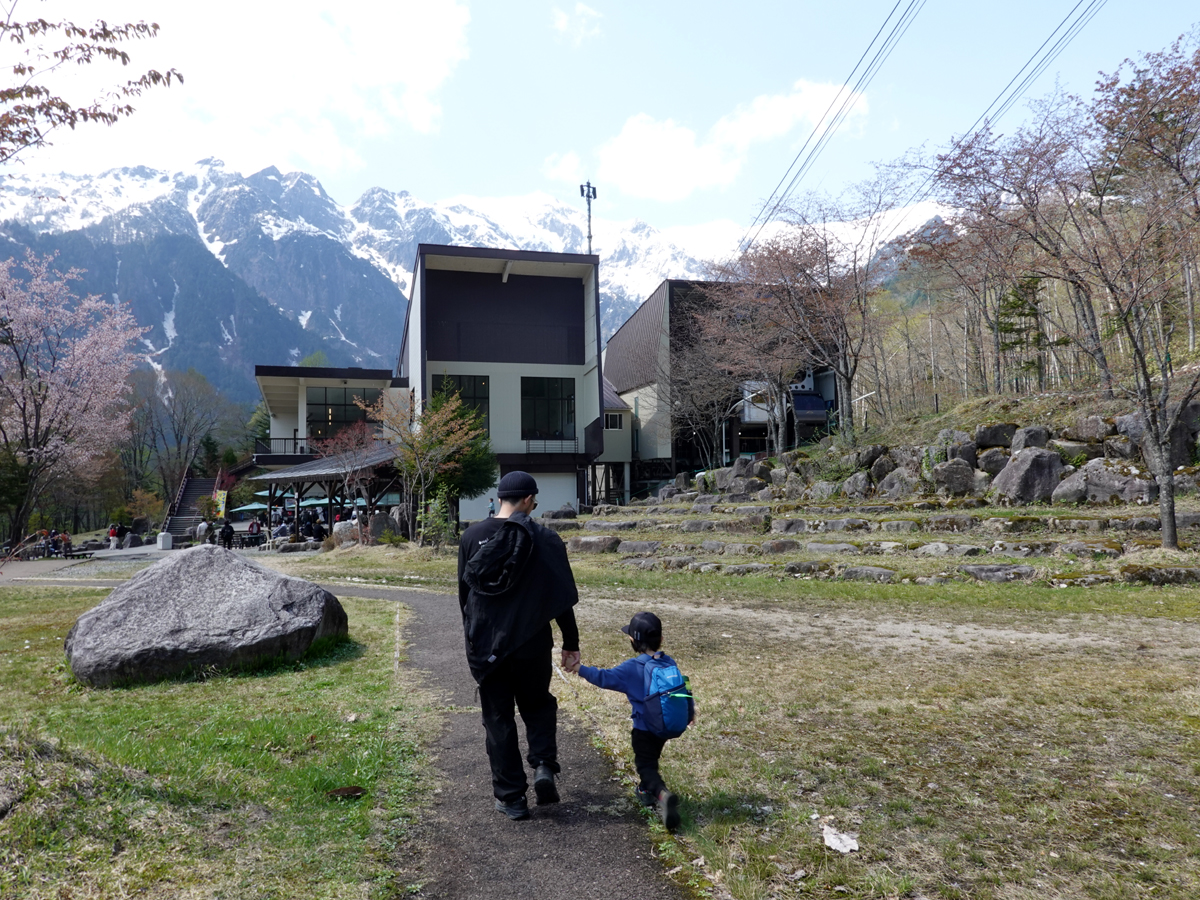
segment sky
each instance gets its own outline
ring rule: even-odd
[[[750,225],[891,11],[909,0],[755,2],[556,0],[340,0],[214,0],[164,3],[151,0],[17,0],[17,18],[158,22],[158,38],[129,44],[130,67],[93,64],[59,76],[67,97],[94,96],[147,69],[176,68],[186,80],[136,99],[137,113],[112,127],[89,125],[53,136],[54,146],[26,155],[23,169],[83,173],[139,164],[175,171],[210,155],[245,174],[270,166],[313,173],[336,200],[347,205],[372,186],[408,191],[422,200],[546,194],[582,207],[579,185],[589,179],[597,188],[594,213],[609,220],[643,219],[701,254],[718,238]],[[970,126],[1074,7],[1078,0],[1012,0],[1002,3],[927,0],[872,80],[853,96],[845,119],[797,189],[835,194],[914,148],[939,149]],[[1112,72],[1128,57],[1164,48],[1200,20],[1200,6],[1173,0],[1110,0],[1030,89],[1027,98],[1044,95],[1056,85],[1086,95],[1100,72]],[[996,126],[1003,131],[1018,127],[1026,110],[1018,104]],[[0,61],[11,66],[15,47],[8,45]]]

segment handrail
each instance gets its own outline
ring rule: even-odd
[[[525,440],[526,448],[526,453],[578,453],[578,438],[574,439],[529,439]]]
[[[296,437],[286,438],[255,439],[255,454],[264,454],[305,455],[313,455],[314,451],[309,442],[310,438]]]

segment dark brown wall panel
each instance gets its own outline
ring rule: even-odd
[[[428,360],[582,365],[585,361],[584,342],[584,287],[579,279],[511,275],[505,284],[499,274],[434,270],[426,270],[425,305]]]

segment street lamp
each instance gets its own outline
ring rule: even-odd
[[[592,254],[591,204],[591,201],[597,197],[596,187],[592,186],[589,180],[586,184],[580,186],[581,196],[585,198],[587,202],[588,216],[588,231],[587,235],[588,241],[588,255]]]

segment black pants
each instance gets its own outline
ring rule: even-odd
[[[492,772],[494,797],[507,802],[524,796],[528,785],[519,749],[514,705],[525,725],[529,752],[527,759],[532,768],[544,764],[558,774],[556,734],[557,699],[549,691],[552,669],[549,646],[543,646],[541,641],[534,640],[500,663],[479,686],[479,696],[486,735],[486,745]]]
[[[667,740],[644,730],[635,728],[631,730],[631,741],[634,754],[635,767],[639,775],[641,789],[655,797],[667,787],[659,774],[659,759]]]

